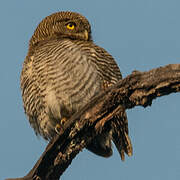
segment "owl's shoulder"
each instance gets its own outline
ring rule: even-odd
[[[100,70],[104,77],[108,75],[110,77],[108,78],[113,78],[117,80],[122,79],[122,76],[120,70],[116,61],[113,57],[108,51],[92,42],[87,42],[83,44],[82,43],[82,48],[88,55],[93,63],[97,65],[95,66]]]

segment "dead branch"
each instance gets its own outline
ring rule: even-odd
[[[65,123],[63,128],[60,134],[49,143],[44,152],[30,172],[26,176],[22,178],[8,179],[6,180],[45,180],[49,179],[58,180],[63,173],[68,167],[71,163],[73,159],[82,149],[86,147],[96,134],[107,128],[105,127],[112,118],[116,112],[120,110],[119,105],[123,106],[126,110],[137,106],[141,106],[146,107],[152,104],[152,100],[156,99],[158,97],[166,95],[173,93],[180,92],[180,64],[172,64],[145,72],[134,71],[133,73],[117,83],[114,87],[109,88],[105,93],[102,93],[97,96],[79,112],[74,115],[69,121]]]

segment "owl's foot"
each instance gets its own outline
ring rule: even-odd
[[[63,125],[66,121],[67,119],[66,118],[62,118],[59,124],[58,122],[55,127],[55,130],[58,135],[59,133],[60,135],[61,131],[63,131]]]
[[[64,124],[67,120],[67,118],[62,118],[60,122],[63,126]]]
[[[60,134],[61,128],[60,124],[56,124],[55,129],[56,133],[59,134]]]

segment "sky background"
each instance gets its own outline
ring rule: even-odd
[[[131,73],[133,70],[146,71],[161,66],[174,63],[180,63],[180,0],[135,0],[92,0],[88,1],[82,0],[52,0],[54,1],[36,0],[27,1],[21,0],[1,0],[0,5],[0,45],[1,49],[0,58],[0,111],[1,115],[0,136],[0,179],[20,177],[24,176],[34,165],[44,150],[47,144],[42,138],[38,139],[35,135],[24,114],[22,103],[19,79],[23,61],[26,55],[28,47],[28,42],[39,22],[45,17],[55,12],[68,10],[78,12],[87,17],[92,26],[92,34],[95,43],[104,48],[116,59],[124,77]],[[180,93],[178,94],[173,94],[156,99],[151,106],[146,108],[138,107],[127,111],[129,122],[130,137],[131,137],[134,150],[134,154],[130,158],[126,156],[125,162],[121,162],[119,155],[115,148],[113,156],[107,159],[99,157],[85,150],[78,155],[73,161],[71,165],[61,178],[64,180],[69,180],[73,179],[84,180],[100,179],[107,180],[111,179],[116,180],[139,180],[143,179],[150,180],[180,180],[180,174]]]

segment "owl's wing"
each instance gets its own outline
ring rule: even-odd
[[[102,48],[95,45],[90,55],[96,57],[94,61],[101,76],[103,80],[103,87],[105,91],[109,86],[116,84],[118,80],[122,79],[122,76],[119,68],[112,56],[106,51]],[[131,141],[128,135],[128,122],[126,113],[123,107],[120,106],[121,112],[120,110],[113,119],[112,124],[111,122],[112,130],[112,139],[118,150],[122,160],[124,160],[124,152],[129,156],[133,155],[132,154],[132,146]]]
[[[22,95],[24,107],[24,109],[28,119],[29,119],[30,125],[34,128],[36,135],[40,134],[40,131],[38,119],[37,120],[38,113],[36,110],[36,103],[38,106],[40,99],[39,90],[38,86],[35,81],[34,78],[32,70],[33,58],[35,57],[31,56],[27,56],[24,62],[23,67],[21,74],[20,80],[21,84]],[[31,96],[29,96],[29,93],[31,93]]]

